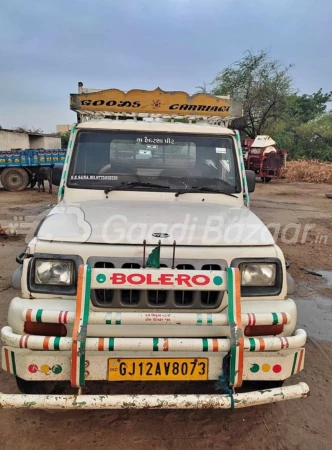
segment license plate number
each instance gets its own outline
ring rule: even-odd
[[[131,358],[113,358],[108,360],[108,381],[155,381],[208,380],[208,358],[171,358],[167,359]]]

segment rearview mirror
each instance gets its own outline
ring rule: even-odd
[[[246,174],[248,189],[249,192],[254,192],[255,190],[256,175],[254,171],[250,170],[245,170]]]

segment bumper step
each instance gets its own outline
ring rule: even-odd
[[[4,394],[0,393],[0,408],[48,409],[85,409],[89,410],[108,409],[224,409],[232,409],[232,398],[228,395],[38,395]],[[235,409],[259,405],[274,403],[287,400],[298,399],[303,399],[307,397],[309,393],[309,386],[302,382],[298,384],[280,388],[236,394],[233,395],[234,407]]]

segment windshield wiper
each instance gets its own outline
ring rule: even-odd
[[[186,189],[182,190],[180,190],[174,194],[177,198],[178,196],[186,193],[190,193],[198,191],[202,192],[215,193],[221,194],[238,198],[237,196],[231,193],[217,189],[209,187],[203,187],[193,186],[187,190]]]
[[[118,188],[127,187],[147,187],[164,188],[168,189],[170,188],[169,186],[152,183],[146,182],[125,182]]]
[[[170,189],[170,187],[168,186],[153,183],[143,182],[124,182],[119,186],[118,186],[107,188],[104,191],[106,195],[110,192],[114,190],[124,190],[128,188],[141,187],[157,188]]]

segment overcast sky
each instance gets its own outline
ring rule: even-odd
[[[22,126],[40,128],[48,132],[55,131],[56,124],[74,123],[76,116],[69,109],[69,92],[77,92],[77,82],[83,80],[85,87],[130,89],[134,88],[153,89],[158,86],[165,90],[183,90],[194,93],[196,86],[211,81],[220,70],[240,58],[246,50],[270,49],[272,57],[296,65],[292,70],[295,87],[302,93],[311,93],[321,88],[325,91],[332,90],[332,61],[331,54],[332,32],[332,0],[82,0],[2,0],[0,11],[0,123],[4,129]]]

